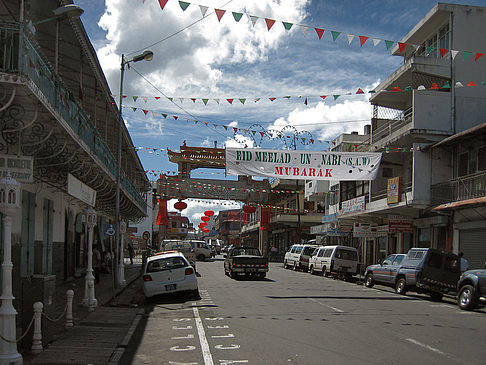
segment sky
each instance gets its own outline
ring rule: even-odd
[[[120,67],[122,53],[127,60],[149,48],[154,54],[153,61],[131,63],[124,73],[123,96],[123,116],[140,159],[150,180],[155,180],[160,173],[175,174],[178,166],[168,161],[167,149],[178,151],[183,142],[195,147],[238,147],[281,149],[289,148],[287,136],[296,136],[298,150],[328,150],[330,141],[341,134],[356,131],[362,134],[365,125],[370,123],[372,109],[368,93],[403,63],[402,57],[392,55],[384,40],[399,42],[438,2],[429,0],[333,0],[197,0],[184,2],[168,0],[162,10],[159,0],[73,0],[85,10],[81,19],[95,48],[115,99],[119,99]],[[235,203],[188,200],[188,209],[182,212],[195,222],[207,208],[216,211],[238,207]],[[225,179],[224,170],[198,169],[191,176],[209,179]],[[486,0],[453,1],[453,3],[486,6]],[[359,36],[369,37],[362,46]],[[270,139],[279,132],[285,137]],[[324,30],[320,38],[316,28]]]

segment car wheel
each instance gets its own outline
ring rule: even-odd
[[[284,269],[288,269],[289,267],[286,259],[284,262]]]
[[[329,276],[329,272],[326,267],[323,267],[322,272],[323,270],[323,274],[326,278],[327,277]]]
[[[309,271],[311,275],[315,275],[316,271],[315,273],[314,267],[315,266],[311,265]]]
[[[375,283],[373,274],[372,273],[368,273],[365,277],[364,284],[366,287],[371,288],[373,287]]]
[[[235,272],[231,271],[230,272],[230,276],[232,279],[236,279],[236,275],[237,276]]]
[[[200,261],[204,261],[205,260],[205,256],[203,254],[199,254],[197,257],[198,260]]]
[[[407,291],[406,281],[405,278],[401,278],[396,282],[395,291],[396,293],[401,295],[405,295]]]
[[[190,297],[191,295],[192,299],[197,300],[201,299],[198,289],[197,289],[190,291]]]
[[[474,288],[472,285],[465,285],[460,289],[457,301],[459,307],[463,310],[473,310],[477,305],[475,297]]]

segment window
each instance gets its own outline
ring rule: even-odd
[[[298,254],[300,254],[302,251],[303,247],[296,247],[295,253]]]
[[[188,266],[187,262],[181,257],[172,257],[168,258],[158,260],[150,261],[147,267],[147,272],[154,272],[158,271],[175,269],[180,268],[187,266]]]
[[[452,256],[446,256],[445,265],[445,270],[448,271],[456,273],[459,271],[459,261],[456,257]]]
[[[465,152],[458,155],[458,177],[464,176],[468,174],[468,167],[469,153],[467,152]]]
[[[400,255],[398,255],[397,257],[396,255],[394,262],[393,260],[393,265],[400,265],[403,260],[404,256]]]
[[[320,257],[322,257],[324,253],[324,249],[320,249],[317,256]]]
[[[394,255],[392,255],[388,257],[381,263],[384,265],[391,265],[393,261],[394,257]]]
[[[323,255],[325,257],[330,257],[332,253],[333,249],[326,249]]]
[[[173,228],[177,228],[177,222],[171,222],[172,229]]]
[[[357,255],[356,251],[352,250],[342,249],[338,249],[336,252],[336,253],[335,257],[338,258],[342,259],[347,260],[357,261]]]
[[[486,158],[483,157],[486,156],[486,146],[485,146],[478,148],[478,154],[477,158],[478,164],[478,168],[477,166],[478,171],[485,171],[486,169]]]
[[[307,247],[304,248],[303,253],[305,255],[311,255],[312,253],[315,249],[315,248],[307,246]]]
[[[423,255],[424,255],[424,251],[410,251],[407,256],[409,260],[410,259],[417,260],[422,259]]]

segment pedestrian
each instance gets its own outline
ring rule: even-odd
[[[469,270],[469,266],[468,261],[467,259],[462,256],[464,256],[463,252],[459,252],[458,256],[460,257],[460,262],[461,260],[460,266],[461,272],[463,272]]]
[[[101,254],[98,248],[96,246],[93,248],[92,257],[92,266],[95,279],[95,283],[99,283],[100,281],[101,258]]]
[[[272,244],[271,247],[270,251],[271,253],[271,258],[274,260],[272,261],[277,261],[277,258],[278,248]]]
[[[130,260],[130,264],[133,265],[134,249],[131,243],[129,242],[127,247],[129,254]]]

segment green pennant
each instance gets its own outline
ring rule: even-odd
[[[240,98],[239,101],[243,104],[245,104],[246,98]]]
[[[404,91],[411,91],[412,89],[412,87],[410,86],[406,86],[408,87],[404,88]]]
[[[225,130],[228,130],[228,126],[225,125],[223,126]]]
[[[293,24],[294,23],[282,22],[283,25],[286,30],[290,30],[292,28]]]
[[[207,105],[209,99],[205,98],[202,99],[202,100],[205,106],[206,105]]]
[[[481,81],[481,83],[480,81],[481,85],[485,86],[486,85],[486,81]]]
[[[285,96],[283,98],[291,99],[290,98],[292,97],[290,96]]]
[[[179,1],[179,4],[183,11],[185,11],[188,7],[190,4],[190,3],[182,1]]]
[[[473,53],[469,51],[464,51],[464,60],[468,59],[471,55]]]
[[[134,112],[138,109],[136,107],[132,107],[133,112]]]
[[[257,132],[253,130],[251,131],[253,135],[257,134],[255,133]]]
[[[236,12],[232,12],[234,18],[236,22],[239,22],[241,19],[243,14],[241,13]]]
[[[173,98],[172,97],[168,97],[168,99],[172,102],[173,102]]]
[[[341,33],[342,32],[332,31],[331,32],[333,40],[333,41],[337,41],[336,40],[339,36]]]
[[[426,47],[427,49],[427,53],[430,54],[434,52],[435,51],[435,47],[426,46],[428,47]]]
[[[161,115],[165,118],[167,118],[167,114],[162,113]]]
[[[443,89],[450,89],[451,87],[449,82],[448,81],[440,88]]]
[[[197,124],[199,122],[196,120],[194,120],[194,124]]]
[[[138,96],[134,96],[132,97],[134,102],[136,102],[138,98]]]
[[[336,100],[341,96],[339,95],[333,95],[335,101]]]
[[[395,41],[385,40],[386,48],[388,50],[393,46],[394,42]]]

